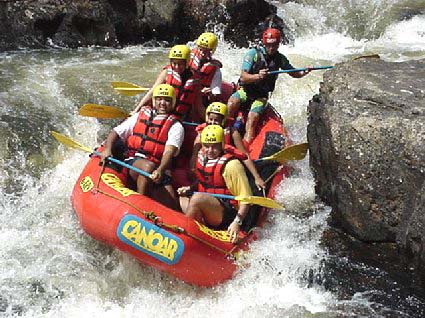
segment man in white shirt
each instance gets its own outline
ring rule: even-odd
[[[184,137],[184,129],[177,116],[172,114],[175,105],[176,99],[174,88],[170,85],[166,84],[160,84],[155,87],[153,91],[153,108],[149,106],[142,107],[139,112],[130,117],[111,131],[106,140],[105,146],[101,154],[102,161],[110,155],[113,143],[119,138],[126,142],[129,150],[129,163],[141,170],[151,173],[151,179],[143,176],[130,169],[130,175],[137,184],[137,191],[142,194],[155,198],[160,195],[161,202],[168,207],[176,209],[178,205],[177,200],[177,196],[170,182],[165,181],[164,175],[169,173],[172,159],[177,156],[181,147]],[[158,190],[151,193],[151,189]],[[153,186],[152,181],[157,187]]]

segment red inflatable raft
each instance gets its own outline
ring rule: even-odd
[[[92,156],[79,177],[74,187],[71,200],[81,225],[85,232],[95,239],[116,247],[130,254],[143,263],[165,272],[185,282],[200,286],[212,286],[231,278],[237,269],[236,257],[241,249],[246,250],[249,244],[255,237],[254,227],[263,225],[268,209],[253,205],[243,225],[244,231],[238,244],[231,244],[226,231],[215,231],[185,216],[180,212],[172,210],[155,201],[132,190],[128,184],[126,170],[109,165],[103,168],[98,157]],[[258,132],[252,144],[250,153],[252,160],[272,155],[289,144],[281,119],[277,112],[270,105],[258,126]],[[289,168],[285,167],[277,172],[278,164],[270,161],[264,161],[258,164],[258,169],[264,180],[270,178],[266,195],[272,198],[279,183],[289,172]],[[186,183],[184,176],[187,166],[189,153],[183,151],[172,176],[176,186]],[[189,132],[195,128],[190,126],[185,128]]]

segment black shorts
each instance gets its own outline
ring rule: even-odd
[[[217,198],[224,209],[224,212],[222,222],[217,226],[208,226],[213,229],[218,230],[226,230],[231,223],[232,223],[235,218],[237,214],[237,211],[232,204],[231,204],[229,199],[227,199]]]
[[[154,183],[154,187],[156,185],[161,186],[165,186],[171,184],[171,175],[169,175],[169,171],[168,170],[164,172],[161,183],[158,184]],[[134,162],[140,159],[144,159],[148,160],[148,159],[138,156],[133,156],[135,157],[131,157],[124,160],[126,164],[133,165]]]

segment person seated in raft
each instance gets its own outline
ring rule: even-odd
[[[172,159],[178,154],[184,138],[184,130],[182,125],[177,116],[173,114],[174,107],[176,103],[175,89],[170,85],[166,84],[160,84],[154,88],[152,101],[153,107],[149,106],[143,106],[138,113],[134,114],[112,130],[107,137],[104,149],[101,153],[102,160],[111,155],[112,144],[119,138],[125,141],[129,150],[129,158],[128,163],[139,169],[151,173],[151,179],[141,175],[130,169],[130,177],[136,181],[138,192],[158,200],[165,205],[176,210],[178,206],[178,198],[170,182],[170,178],[163,177],[170,174],[169,167],[170,169]],[[151,193],[152,189],[157,191]],[[153,187],[153,182],[157,187]]]
[[[224,146],[224,131],[222,127],[218,125],[209,125],[201,131],[201,139],[202,147],[198,155],[196,163],[196,175],[197,181],[193,185],[179,188],[177,191],[180,196],[180,203],[183,211],[187,216],[205,224],[210,227],[217,230],[227,229],[232,242],[236,242],[238,238],[240,227],[249,210],[249,204],[244,203],[232,200],[217,198],[205,193],[196,193],[189,197],[194,190],[202,192],[214,193],[246,197],[252,195],[247,176],[241,160],[246,160],[246,156],[238,151],[233,147]]]
[[[278,74],[268,75],[268,71],[273,71],[281,69],[285,70],[294,69],[286,57],[278,51],[281,40],[281,35],[280,31],[274,28],[267,28],[262,35],[262,45],[250,49],[244,57],[243,61],[241,74],[239,80],[240,89],[231,95],[227,103],[229,110],[229,116],[233,121],[241,105],[249,111],[246,126],[246,131],[243,140],[248,145],[252,142],[257,124],[266,107],[270,93],[274,91]],[[290,72],[289,75],[295,78],[300,78],[308,74],[310,70],[304,71]],[[235,127],[238,127],[239,123],[235,122]]]
[[[133,113],[138,112],[142,106],[150,105],[154,88],[160,84],[168,84],[174,87],[176,96],[176,105],[173,113],[178,116],[183,120],[192,120],[199,121],[198,109],[200,94],[200,87],[199,80],[194,79],[192,71],[188,68],[188,64],[190,57],[190,48],[185,45],[176,45],[171,48],[168,55],[170,63],[164,67],[157,77],[157,78],[153,86],[141,100],[133,111]]]
[[[226,104],[219,102],[213,102],[206,108],[206,123],[198,125],[196,129],[198,134],[194,142],[193,153],[190,164],[191,172],[195,172],[195,165],[197,161],[198,153],[201,148],[200,134],[207,125],[219,125],[223,127],[224,131],[224,141],[225,145],[236,147],[241,152],[247,156],[247,159],[243,162],[254,178],[255,183],[259,190],[264,189],[266,184],[259,174],[253,161],[249,158],[249,154],[243,144],[241,135],[238,131],[232,127],[226,126],[228,109]]]
[[[200,80],[201,86],[202,105],[204,105],[203,112],[200,114],[204,119],[205,115],[205,107],[213,101],[218,101],[221,95],[222,75],[221,71],[222,63],[212,57],[218,45],[218,37],[213,33],[209,32],[205,32],[198,37],[195,48],[193,48],[190,55],[189,66],[194,75],[194,77]]]

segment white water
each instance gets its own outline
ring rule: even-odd
[[[54,129],[71,136],[88,146],[96,146],[98,131],[103,136],[113,124],[77,116],[77,109],[84,102],[119,105],[130,111],[136,100],[118,96],[108,87],[111,80],[123,80],[143,85],[151,84],[158,70],[166,61],[165,50],[130,47],[122,50],[106,49],[81,49],[77,51],[55,51],[1,54],[0,67],[5,85],[0,91],[1,132],[10,141],[1,143],[0,172],[2,190],[0,197],[0,316],[8,317],[20,312],[22,317],[109,317],[158,316],[197,317],[201,315],[231,317],[355,317],[358,311],[369,317],[382,316],[368,299],[367,292],[355,294],[351,299],[341,300],[321,286],[307,283],[308,272],[319,273],[327,252],[319,245],[329,211],[316,202],[312,174],[308,166],[308,159],[294,163],[295,173],[281,185],[277,199],[285,204],[286,212],[272,212],[269,223],[259,232],[261,238],[252,244],[250,252],[245,255],[240,271],[233,280],[211,289],[192,287],[136,262],[127,255],[98,243],[85,235],[80,229],[69,202],[69,196],[74,182],[86,161],[86,154],[58,146],[48,135],[48,130]],[[294,31],[295,43],[280,49],[296,67],[311,65],[332,65],[359,55],[376,53],[389,62],[425,58],[425,16],[420,14],[401,22],[393,20],[395,8],[408,5],[409,1],[365,1],[306,1],[301,4],[279,5],[279,13]],[[301,80],[281,75],[271,101],[279,110],[294,141],[305,142],[307,120],[306,107],[313,94],[317,93],[323,71],[316,71]],[[216,55],[224,64],[223,75],[228,82],[237,80],[244,49],[232,49],[225,43],[220,43]],[[369,13],[364,8],[370,8],[371,26],[354,38],[349,31],[354,18],[348,16],[360,8],[357,20]],[[18,118],[23,128],[18,130],[12,117]],[[37,137],[29,143],[25,141],[32,133]]]

